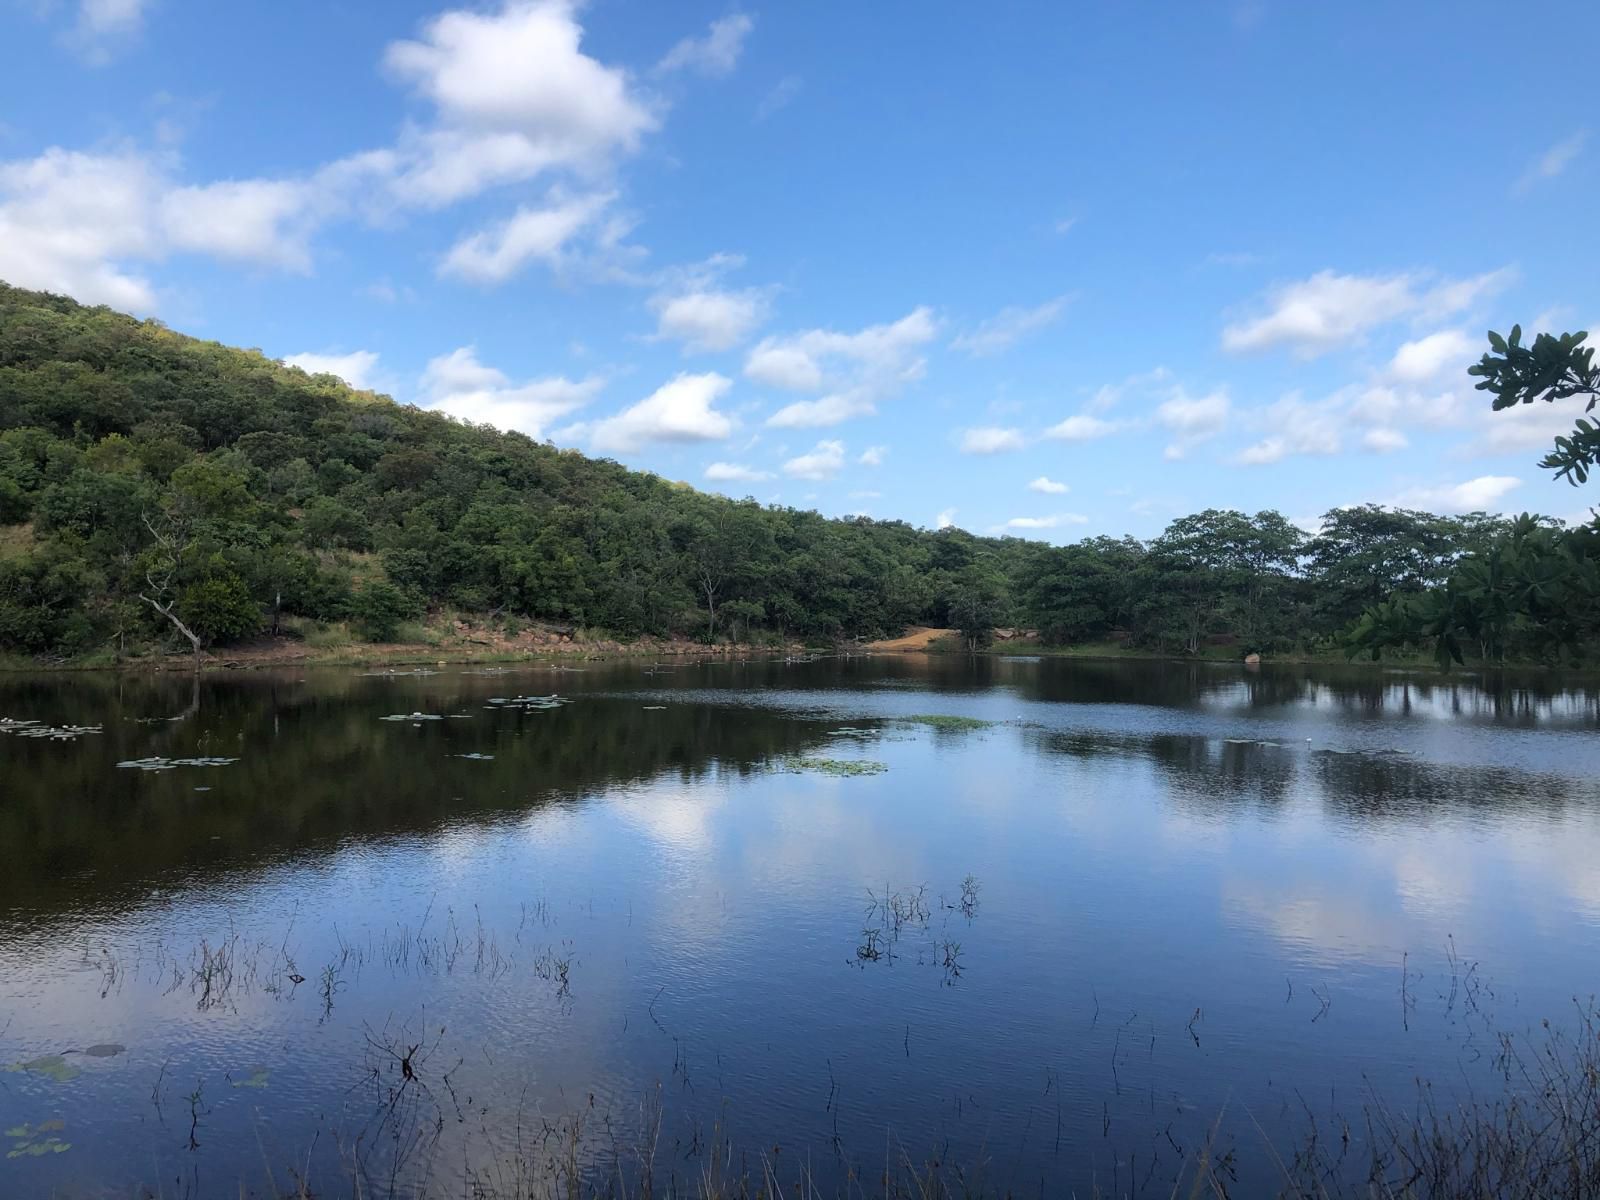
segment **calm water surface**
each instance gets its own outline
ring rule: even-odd
[[[0,677],[0,718],[99,730],[61,738],[0,732],[0,1196],[274,1195],[306,1175],[320,1194],[463,1195],[566,1158],[575,1121],[579,1165],[605,1171],[658,1125],[656,1178],[694,1178],[724,1142],[753,1170],[763,1154],[792,1176],[804,1163],[828,1189],[905,1157],[963,1163],[997,1189],[1165,1194],[1181,1158],[1207,1135],[1237,1148],[1241,1195],[1272,1180],[1262,1139],[1286,1146],[1318,1116],[1415,1101],[1415,1082],[1493,1093],[1492,1034],[1565,1019],[1595,989],[1600,883],[1600,693],[1577,682],[1341,671],[910,657],[867,660],[472,670],[392,677],[331,670],[188,678]],[[841,774],[817,760],[882,763],[880,774]],[[909,717],[964,716],[991,724],[953,729]],[[209,759],[151,771],[128,762]]]

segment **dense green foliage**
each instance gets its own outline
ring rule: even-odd
[[[1376,659],[1387,649],[1429,647],[1442,667],[1471,657],[1491,662],[1521,659],[1584,661],[1600,643],[1600,527],[1594,522],[1573,530],[1557,529],[1524,515],[1458,561],[1439,585],[1423,591],[1394,592],[1365,610],[1348,638],[1353,653],[1366,652]],[[1600,370],[1593,365],[1593,350],[1582,346],[1587,334],[1539,335],[1531,347],[1521,345],[1521,326],[1514,326],[1508,337],[1489,332],[1490,351],[1468,373],[1483,380],[1476,388],[1493,393],[1493,409],[1588,396],[1587,413],[1600,399]],[[1556,438],[1554,450],[1540,464],[1574,484],[1584,482],[1600,457],[1600,425],[1579,417],[1572,435]]]
[[[995,624],[1036,627],[1050,643],[1112,642],[1166,653],[1334,651],[1357,618],[1384,634],[1361,648],[1432,644],[1447,623],[1456,647],[1473,654],[1545,656],[1591,639],[1595,565],[1584,540],[1531,519],[1514,524],[1478,514],[1454,518],[1373,506],[1332,510],[1311,538],[1279,514],[1211,510],[1177,520],[1151,542],[1101,537],[1062,547],[859,518],[846,520],[704,494],[686,485],[353,390],[339,381],[61,297],[0,286],[0,650],[52,659],[167,644],[187,651],[281,629],[284,617],[347,623],[369,641],[393,640],[404,623],[441,611],[600,628],[618,636],[679,635],[708,640],[794,638],[823,642],[899,634],[910,623],[956,628],[973,649],[986,643]],[[1569,365],[1546,388],[1581,384],[1589,361],[1571,338],[1555,342]],[[1541,339],[1513,377],[1523,389],[1544,380],[1554,358]]]

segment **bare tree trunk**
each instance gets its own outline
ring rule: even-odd
[[[173,604],[164,605],[155,599],[141,593],[140,598],[146,601],[160,614],[170,621],[189,641],[193,647],[195,671],[200,671],[202,659],[201,639],[176,615]]]

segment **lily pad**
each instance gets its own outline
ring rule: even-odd
[[[869,776],[884,773],[889,769],[886,764],[872,760],[857,759],[843,760],[808,757],[796,757],[785,761],[785,770],[792,773],[810,772],[840,777]]]
[[[441,715],[416,712],[408,714],[394,714],[381,717],[380,720],[392,722],[406,722],[419,723],[423,721],[437,721],[445,719]]]
[[[77,1077],[81,1072],[60,1054],[42,1056],[29,1061],[12,1064],[4,1069],[11,1072],[23,1072],[43,1076],[59,1082],[65,1082]]]
[[[231,1081],[234,1088],[245,1088],[264,1089],[269,1085],[270,1071],[264,1067],[257,1066],[251,1069],[250,1073],[244,1078]]]
[[[120,1044],[110,1043],[92,1045],[81,1052],[86,1056],[94,1058],[108,1058],[117,1056],[126,1052],[126,1047]]]
[[[453,757],[477,761],[493,761],[494,755],[475,752],[454,755]]]

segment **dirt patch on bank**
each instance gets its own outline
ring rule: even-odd
[[[943,628],[913,627],[904,635],[897,638],[868,643],[863,648],[869,651],[880,652],[911,652],[928,650],[932,643],[945,638],[958,638],[957,631]]]

